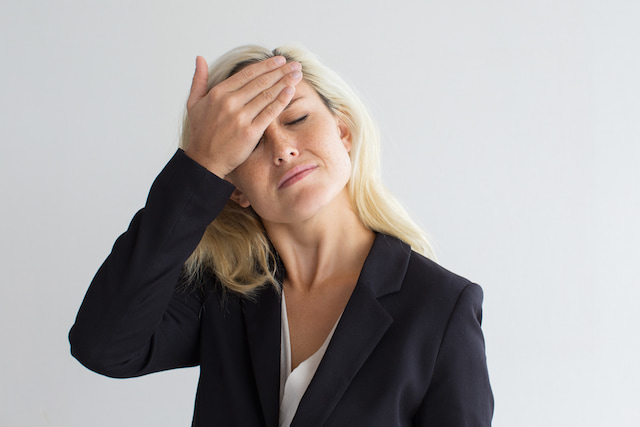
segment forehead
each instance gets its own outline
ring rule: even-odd
[[[306,81],[303,78],[295,87],[295,93],[292,99],[292,101],[302,97],[306,98],[310,97],[314,97],[319,99],[319,96],[313,87]]]
[[[314,104],[318,103],[323,105],[330,113],[332,111],[324,100],[311,85],[304,79],[295,86],[295,92],[289,104],[285,109],[285,110],[295,102],[299,99],[304,100],[304,104]]]

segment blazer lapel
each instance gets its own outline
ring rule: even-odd
[[[291,426],[323,425],[361,367],[368,358],[393,321],[392,317],[377,299],[400,289],[409,261],[410,249],[407,245],[394,238],[382,234],[378,234],[365,263],[357,284],[341,318],[325,354],[314,376],[298,407]]]
[[[280,346],[281,298],[271,286],[266,286],[254,300],[247,300],[244,304],[244,314],[248,341],[256,384],[265,420],[265,425],[269,427],[278,425],[279,417],[279,394],[280,382],[279,378],[280,356]]]

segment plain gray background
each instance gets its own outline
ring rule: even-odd
[[[66,335],[90,280],[137,209],[143,206],[149,185],[176,148],[181,115],[198,53],[211,60],[234,46],[253,42],[272,47],[291,41],[306,44],[359,91],[383,130],[383,167],[386,183],[434,238],[442,265],[481,284],[485,290],[484,325],[490,373],[496,399],[495,426],[640,426],[639,317],[639,189],[640,3],[634,0],[584,1],[575,0],[331,1],[299,2],[129,1],[3,1],[0,10],[0,164],[1,178],[0,359],[0,423],[4,426],[185,426],[190,424],[198,371],[185,369],[129,380],[112,380],[87,371],[70,356]]]

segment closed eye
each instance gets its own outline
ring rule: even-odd
[[[306,120],[308,116],[308,114],[301,117],[290,122],[286,123],[287,126],[300,124]]]

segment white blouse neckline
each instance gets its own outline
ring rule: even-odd
[[[294,417],[300,402],[314,375],[325,353],[340,319],[336,322],[321,347],[312,355],[298,365],[295,369],[291,370],[291,344],[285,298],[282,292],[281,325],[281,345],[280,368],[280,406],[279,427],[286,427],[290,425]]]

